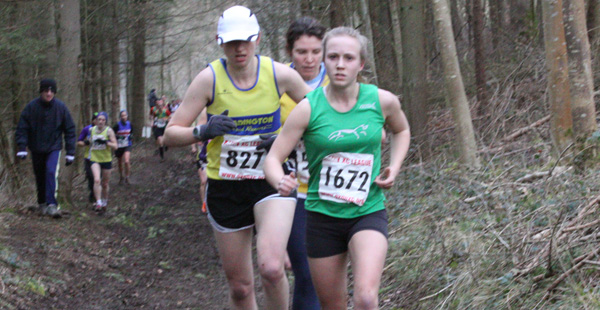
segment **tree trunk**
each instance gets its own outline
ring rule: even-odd
[[[596,47],[600,46],[600,0],[588,0],[588,10],[587,17],[589,33],[589,40],[592,45]]]
[[[58,71],[57,75],[61,86],[61,98],[65,103],[69,109],[72,117],[75,124],[79,124],[81,95],[79,66],[81,51],[81,44],[80,5],[78,0],[58,0],[56,9],[58,14],[57,25],[58,59],[57,63]],[[58,201],[64,206],[72,206],[72,195],[73,179],[76,173],[77,164],[65,169],[61,176],[58,197]]]
[[[345,9],[345,2],[347,1],[341,0],[331,0],[329,8],[330,22],[331,28],[335,28],[336,27],[345,25],[346,14]]]
[[[542,2],[542,13],[544,28],[544,39],[546,59],[546,63],[548,74],[548,96],[551,115],[550,129],[554,145],[559,153],[567,147],[571,141],[572,122],[571,111],[570,93],[568,73],[568,64],[563,21],[562,4],[562,0],[547,0]]]
[[[109,99],[108,97],[109,93],[107,83],[109,79],[108,75],[108,71],[106,67],[107,61],[106,57],[103,55],[110,55],[106,49],[107,43],[105,40],[100,41],[98,46],[99,52],[98,62],[99,78],[97,82],[97,86],[99,90],[99,97],[100,103],[103,108],[103,110],[107,112],[110,118],[111,112],[111,108],[109,104]],[[114,120],[109,118],[107,121],[109,125],[114,124]]]
[[[111,96],[112,118],[117,121],[119,120],[118,112],[120,109],[120,79],[119,60],[120,56],[119,41],[118,32],[119,34],[118,19],[118,13],[117,8],[119,3],[115,0],[113,3],[113,14],[112,18],[113,24],[112,31],[113,31],[110,42],[111,46]]]
[[[457,41],[465,42],[467,40],[465,28],[465,22],[463,16],[463,12],[459,0],[450,0],[449,4],[450,6],[453,30],[454,35],[457,36]]]
[[[418,150],[422,153],[424,157],[428,157],[429,151],[428,140],[425,134],[428,122],[428,115],[427,102],[428,96],[426,75],[427,73],[427,65],[425,45],[425,3],[421,0],[401,0],[401,23],[402,37],[403,91],[403,100],[402,104],[409,120],[412,136],[414,137]]]
[[[488,102],[487,98],[486,85],[485,53],[485,39],[483,34],[484,30],[484,12],[482,2],[482,0],[473,0],[473,38],[475,68],[475,80],[478,105],[478,115],[480,116],[485,115],[487,108]]]
[[[401,91],[396,81],[400,78],[397,74],[398,70],[397,58],[394,49],[389,47],[389,35],[392,27],[389,4],[387,1],[369,0],[369,13],[371,21],[377,20],[377,23],[371,25],[373,33],[373,43],[375,54],[375,63],[378,74],[377,78],[378,84],[381,88],[385,89],[397,94]]]
[[[511,27],[512,20],[511,19],[511,14],[510,10],[511,10],[510,0],[490,0],[491,2],[495,1],[499,1],[500,5],[501,25],[503,30],[505,31],[509,31]]]
[[[403,52],[402,47],[402,37],[401,33],[400,12],[398,2],[401,0],[389,0],[390,11],[391,17],[391,25],[393,33],[393,41],[394,53],[396,56],[397,71],[398,81],[397,86],[399,90],[402,89],[402,81],[403,73],[402,56]]]
[[[594,92],[590,47],[585,19],[586,14],[584,0],[565,0],[565,24],[569,63],[570,88],[573,129],[575,136],[584,140],[588,135],[596,130],[596,125],[594,99],[593,90]]]
[[[376,66],[374,60],[375,54],[374,47],[374,43],[371,19],[369,13],[369,5],[366,0],[360,0],[360,6],[361,18],[363,21],[363,25],[361,31],[368,39],[368,49],[370,57],[366,60],[366,64],[364,69],[360,75],[369,75],[369,82],[374,84],[378,84]]]
[[[446,0],[433,0],[433,4],[434,24],[440,45],[447,101],[452,111],[453,117],[456,124],[456,136],[460,154],[460,159],[461,163],[468,167],[477,169],[481,166],[477,155],[477,151],[471,116],[456,52],[456,48],[453,35],[450,14]]]
[[[497,49],[499,47],[502,36],[502,32],[505,30],[502,27],[502,17],[499,0],[489,0],[489,12],[491,28],[491,41],[493,49]]]
[[[166,92],[164,85],[165,75],[164,77],[165,59],[165,39],[167,28],[167,23],[168,22],[164,21],[162,26],[161,41],[160,52],[161,50],[160,71],[160,94],[165,94]],[[165,102],[166,105],[169,102]]]
[[[134,3],[135,19],[133,27],[133,38],[132,81],[131,85],[132,97],[131,121],[134,133],[142,133],[146,118],[145,107],[145,46],[146,26],[145,19],[143,16],[145,4],[145,0],[136,0]]]

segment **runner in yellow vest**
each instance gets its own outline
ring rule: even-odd
[[[280,95],[286,92],[297,103],[311,90],[296,71],[267,57],[255,55],[255,51],[260,40],[260,30],[256,17],[252,11],[242,6],[234,6],[224,11],[220,16],[217,29],[217,40],[223,49],[225,58],[214,61],[197,75],[190,85],[179,108],[173,115],[165,132],[165,144],[171,146],[183,146],[202,141],[209,141],[207,148],[207,174],[208,178],[207,199],[208,218],[212,226],[224,271],[228,281],[230,306],[234,309],[257,309],[254,285],[252,254],[254,232],[256,232],[257,263],[265,292],[265,309],[289,309],[289,286],[284,269],[284,259],[296,202],[295,195],[280,195],[265,181],[262,166],[265,156],[265,151],[255,151],[261,134],[277,133],[281,127]],[[208,123],[194,127],[189,127],[206,106],[208,115]]]
[[[99,112],[96,120],[97,124],[90,129],[89,136],[90,145],[88,157],[91,163],[91,168],[94,180],[94,195],[96,199],[94,210],[98,212],[105,212],[109,193],[109,183],[112,167],[112,151],[118,147],[114,130],[106,125],[108,116],[106,112]]]

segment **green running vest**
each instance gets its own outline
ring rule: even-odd
[[[318,88],[307,95],[311,108],[311,114],[308,126],[303,136],[309,165],[310,178],[307,198],[305,206],[307,210],[339,218],[355,218],[384,209],[385,198],[381,189],[374,182],[381,168],[381,145],[382,129],[385,121],[379,101],[378,89],[375,85],[361,84],[357,102],[350,111],[342,113],[332,108],[327,99],[323,88]]]

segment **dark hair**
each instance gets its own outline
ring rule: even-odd
[[[286,34],[286,50],[291,53],[295,42],[303,35],[314,36],[322,40],[325,34],[326,28],[322,25],[317,20],[313,18],[308,16],[304,16],[296,20],[290,25]]]

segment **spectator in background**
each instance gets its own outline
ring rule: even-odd
[[[115,152],[115,157],[117,157],[120,176],[120,180],[119,183],[124,183],[129,184],[130,169],[131,167],[130,161],[130,157],[132,142],[131,138],[132,136],[132,127],[130,121],[128,121],[128,114],[126,110],[122,110],[120,113],[120,121],[116,123],[113,127],[113,131],[115,132],[117,140],[118,148]]]
[[[57,83],[52,79],[43,79],[40,83],[40,96],[28,103],[21,114],[15,134],[16,143],[18,150],[17,157],[23,160],[28,156],[27,148],[31,151],[33,167],[36,180],[38,208],[41,213],[56,218],[60,217],[61,213],[56,198],[56,190],[60,153],[63,147],[62,140],[64,135],[66,153],[66,166],[73,164],[75,153],[75,126],[67,106],[55,97],[57,90]]]
[[[108,116],[106,112],[98,112],[97,124],[91,128],[89,133],[90,147],[88,158],[91,162],[91,168],[94,179],[94,193],[96,200],[94,210],[100,213],[104,212],[108,203],[109,185],[110,176],[112,168],[112,150],[117,150],[117,143],[114,131],[107,124]]]
[[[81,147],[85,147],[84,150],[84,154],[89,154],[89,150],[90,140],[88,139],[89,133],[90,128],[96,125],[96,120],[99,112],[94,112],[92,117],[91,124],[84,127],[80,133],[79,137],[77,141],[77,145]],[[88,188],[90,191],[89,198],[89,202],[96,202],[94,195],[93,188],[94,183],[93,176],[91,169],[91,163],[89,159],[85,156],[84,163],[85,174],[88,184]]]
[[[156,94],[156,89],[152,89],[149,94],[148,97],[149,107],[152,108],[156,105],[156,100],[157,102],[158,98]]]
[[[175,113],[175,112],[179,106],[181,101],[180,99],[176,99],[172,101],[171,102],[169,105],[169,109],[171,113]]]
[[[167,123],[168,123],[171,113],[169,109],[165,105],[165,100],[161,98],[156,101],[156,106],[151,109],[151,115],[153,123],[153,133],[156,140],[161,161],[164,161],[164,153],[166,149],[163,142],[163,137]]]

